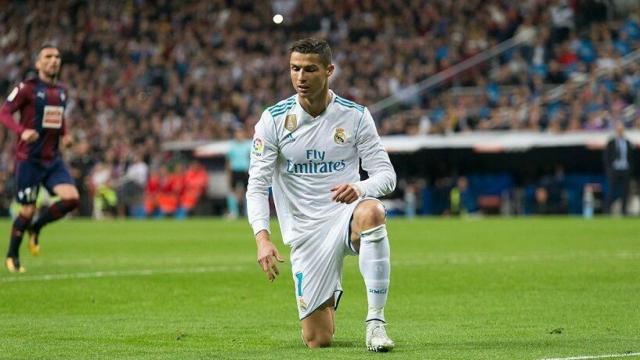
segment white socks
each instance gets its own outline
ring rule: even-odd
[[[385,322],[384,313],[384,307],[386,303],[390,276],[390,251],[386,228],[385,224],[363,231],[360,238],[359,261],[359,267],[365,283],[368,301],[368,308],[367,321],[377,319]]]

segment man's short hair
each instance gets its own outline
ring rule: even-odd
[[[43,43],[39,48],[37,53],[38,57],[42,51],[43,50],[49,48],[53,48],[59,50],[57,45],[55,45],[51,43]]]
[[[297,41],[292,44],[290,48],[290,53],[296,52],[304,54],[319,54],[321,61],[324,66],[329,66],[332,62],[332,54],[331,49],[329,45],[326,41],[322,39],[310,38],[306,38]]]

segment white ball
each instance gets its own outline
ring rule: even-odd
[[[281,14],[277,14],[273,16],[273,21],[275,24],[279,24],[283,22],[283,16]]]

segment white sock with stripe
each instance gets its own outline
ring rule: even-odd
[[[359,267],[365,283],[367,293],[368,305],[367,321],[376,319],[385,321],[384,312],[384,306],[386,305],[390,275],[390,251],[386,228],[385,224],[363,231],[360,238],[359,261]]]

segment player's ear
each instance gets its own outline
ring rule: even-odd
[[[326,72],[327,76],[331,76],[333,73],[335,69],[335,66],[333,64],[329,64],[326,69]]]

